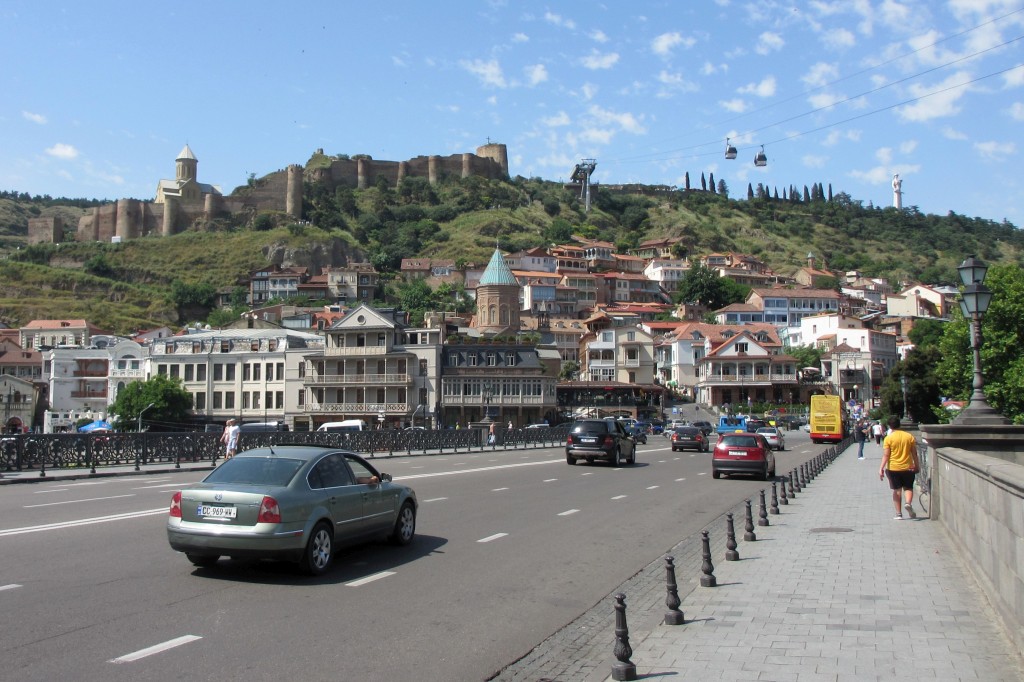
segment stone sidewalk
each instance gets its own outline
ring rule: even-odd
[[[745,508],[733,509],[739,561],[725,561],[725,522],[721,519],[708,526],[716,587],[700,587],[702,552],[700,536],[685,539],[673,551],[685,625],[663,625],[667,597],[665,561],[661,556],[616,591],[625,595],[626,617],[637,680],[775,680],[779,681],[944,680],[1024,681],[1021,652],[1015,651],[966,565],[939,524],[924,517],[895,521],[887,484],[879,481],[880,448],[868,446],[866,460],[857,460],[855,446],[844,452],[767,520],[769,526],[757,526],[759,500],[752,499],[755,541],[743,541]],[[492,679],[596,682],[613,679],[615,627],[614,594]]]

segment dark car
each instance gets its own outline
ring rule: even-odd
[[[297,561],[309,574],[318,575],[327,570],[337,546],[384,537],[401,546],[412,541],[415,532],[418,503],[413,489],[393,482],[390,475],[380,472],[355,453],[322,446],[281,445],[245,451],[219,465],[202,482],[189,484],[172,496],[166,532],[171,548],[184,554],[195,566],[212,567],[221,556]]]
[[[765,420],[756,418],[747,418],[745,424],[745,430],[752,433],[756,433],[760,429],[770,425]]]
[[[706,421],[695,421],[690,425],[700,429],[704,435],[709,435],[716,429],[710,422]]]
[[[650,432],[653,435],[658,435],[663,433],[665,427],[664,422],[660,419],[651,419],[650,422],[651,425]]]
[[[671,435],[671,447],[673,451],[691,449],[701,452],[707,452],[710,448],[708,435],[704,434],[701,429],[694,426],[682,426],[674,429]]]
[[[745,432],[720,434],[712,458],[712,475],[716,480],[723,474],[753,474],[765,480],[775,476],[776,466],[773,450],[765,438],[760,434]]]
[[[643,444],[647,444],[647,435],[648,431],[643,422],[639,422],[632,426],[627,426],[626,430],[630,433],[636,443]]]
[[[578,459],[584,459],[589,463],[599,460],[604,460],[616,466],[626,463],[635,464],[636,442],[622,422],[608,419],[576,420],[570,427],[566,443],[566,460],[569,465],[574,465]]]

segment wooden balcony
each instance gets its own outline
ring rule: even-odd
[[[541,405],[547,403],[554,404],[556,399],[552,396],[546,400],[544,396],[511,395],[491,397],[489,404],[479,395],[464,396],[454,395],[447,395],[442,397],[442,406],[489,406],[493,407],[529,405]]]
[[[405,415],[417,406],[407,403],[386,403],[364,402],[362,403],[308,403],[300,409],[310,413],[368,414],[378,414],[383,412],[386,416],[393,415]]]
[[[324,349],[324,355],[335,357],[339,356],[346,357],[385,356],[391,351],[387,346],[345,346],[343,347],[328,347]]]
[[[304,384],[308,386],[361,386],[372,387],[390,385],[409,385],[414,381],[410,374],[367,374],[324,375],[307,375],[304,380]]]

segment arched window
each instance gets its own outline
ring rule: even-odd
[[[495,306],[492,306],[489,308],[488,323],[494,325],[497,321],[497,311]]]
[[[502,306],[500,310],[500,323],[503,325],[509,325],[509,310],[507,306]]]

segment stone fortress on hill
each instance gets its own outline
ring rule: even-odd
[[[505,179],[509,177],[507,147],[503,144],[489,143],[477,148],[475,153],[421,156],[405,161],[379,161],[365,155],[349,158],[331,158],[328,165],[315,164],[310,170],[293,163],[225,196],[219,186],[198,182],[198,161],[187,143],[178,156],[174,180],[159,180],[154,201],[123,199],[96,208],[80,219],[75,237],[77,241],[120,241],[153,235],[169,236],[190,229],[196,222],[240,215],[247,218],[261,211],[280,211],[297,220],[302,216],[304,182],[325,183],[332,189],[343,184],[360,190],[371,186],[382,176],[394,187],[406,177],[425,177],[431,185],[447,176],[469,177],[478,176],[490,179]],[[64,241],[63,227],[58,218],[29,219],[29,243]],[[315,157],[324,157],[323,150],[318,148]]]

